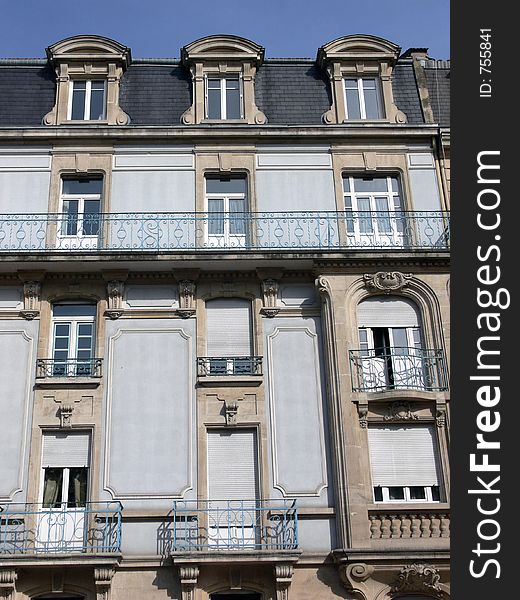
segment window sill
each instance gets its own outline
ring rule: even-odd
[[[222,125],[229,124],[248,124],[247,120],[244,118],[240,118],[242,119],[203,119],[200,124],[224,124]]]
[[[64,125],[109,125],[109,124],[108,120],[104,119],[106,120],[66,120],[59,124]]]
[[[415,502],[391,502],[371,503],[366,506],[369,512],[392,514],[394,512],[398,513],[403,512],[416,513],[420,513],[432,511],[437,512],[450,512],[450,504],[447,502],[429,502],[417,501]]]
[[[261,385],[263,381],[263,375],[211,375],[209,376],[198,376],[197,380],[200,387],[252,387]]]
[[[35,380],[35,386],[41,388],[60,388],[62,387],[73,388],[77,387],[82,388],[97,388],[101,383],[101,376],[99,377],[37,377]]]

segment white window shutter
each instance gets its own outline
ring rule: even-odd
[[[399,298],[390,298],[377,296],[366,300],[360,303],[357,310],[358,322],[358,327],[420,327],[420,319],[417,307],[410,300]]]
[[[438,468],[438,452],[434,428],[426,425],[380,425],[369,427],[368,432],[372,480],[373,486],[428,486],[439,485]]]
[[[57,433],[44,433],[43,438],[42,461],[42,467],[89,467],[89,458],[90,436],[88,433],[71,433],[67,434]]]
[[[230,431],[218,429],[208,431],[208,494],[210,500],[253,500],[258,496],[256,431],[247,429]]]
[[[212,357],[252,356],[251,318],[251,302],[245,299],[235,298],[219,298],[206,301],[207,356]]]

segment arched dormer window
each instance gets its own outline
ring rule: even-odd
[[[336,39],[324,45],[318,50],[317,61],[320,67],[326,71],[331,82],[332,106],[323,116],[324,123],[335,124],[370,121],[393,122],[402,123],[406,122],[406,116],[398,110],[394,102],[391,81],[392,70],[400,52],[400,47],[391,42],[371,35],[352,35]]]
[[[104,37],[92,35],[81,35],[64,39],[48,47],[46,51],[49,61],[55,70],[57,78],[56,100],[53,109],[42,119],[45,125],[78,124],[91,124],[124,125],[129,122],[129,116],[119,107],[119,88],[121,77],[131,61],[130,49],[116,41]]]
[[[216,35],[199,39],[182,48],[181,54],[183,63],[191,73],[193,85],[193,105],[182,115],[182,123],[187,124],[214,123],[234,123],[265,124],[266,118],[256,105],[254,87],[256,73],[264,58],[264,48],[251,41],[237,36],[227,35]]]

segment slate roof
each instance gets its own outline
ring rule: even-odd
[[[441,127],[450,127],[450,65],[449,61],[444,61],[426,60],[424,68],[426,77],[430,100],[435,120]]]
[[[264,62],[257,73],[256,82],[256,104],[267,116],[269,125],[322,125],[322,114],[330,108],[331,102],[330,84],[326,75],[320,70],[312,59],[271,59]],[[181,115],[191,104],[192,85],[190,75],[178,60],[142,60],[133,62],[121,79],[120,98],[121,107],[131,118],[131,126],[179,126]],[[53,108],[55,92],[55,75],[44,59],[0,61],[0,127],[11,126],[43,127],[41,118]],[[423,118],[411,60],[403,57],[395,66],[393,80],[394,95],[397,107],[407,115],[409,124],[423,124]],[[426,68],[428,81],[432,81],[432,104],[439,115],[441,124],[449,122],[449,94],[444,70]]]

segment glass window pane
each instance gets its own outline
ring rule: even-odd
[[[63,468],[46,468],[44,476],[43,503],[44,508],[49,508],[61,506],[63,477]]]
[[[388,488],[389,494],[389,499],[392,500],[404,500],[405,496],[403,487],[390,487]]]
[[[377,502],[382,502],[383,500],[383,491],[381,487],[379,485],[378,487],[374,487],[374,500]]]
[[[86,95],[86,81],[78,81],[73,83],[72,103],[71,116],[71,120],[84,120],[85,101]]]
[[[424,500],[426,499],[426,495],[425,488],[421,486],[411,486],[409,489],[410,496],[410,500]]]
[[[357,79],[353,78],[346,78],[344,81],[345,85],[345,89],[358,89],[358,84]]]
[[[79,338],[78,339],[78,350],[86,350],[90,351],[90,350],[92,346],[92,338],[90,337],[81,337]]]
[[[60,350],[67,350],[69,346],[69,338],[65,337],[57,337],[54,342],[55,352],[55,358],[56,356],[56,352]]]
[[[225,80],[228,82],[233,82],[237,86],[230,88],[229,84],[227,85],[226,98],[226,119],[238,119],[241,117],[240,104],[240,93],[238,84],[238,80]]]
[[[440,501],[440,490],[439,486],[431,486],[431,488],[432,500],[438,502]]]
[[[245,235],[246,231],[246,220],[245,215],[239,213],[245,213],[246,209],[246,203],[244,199],[230,199],[229,202],[230,234],[236,234]]]
[[[350,192],[350,178],[348,177],[343,177],[343,188],[345,192]]]
[[[70,324],[66,323],[60,323],[55,325],[55,335],[61,337],[70,335],[69,334],[70,328]]]
[[[53,308],[53,312],[54,316],[90,316],[94,317],[96,313],[96,306],[92,304],[54,304]]]
[[[359,227],[360,233],[364,234],[373,233],[373,228],[372,217],[370,211],[370,202],[369,198],[358,198],[359,220]]]
[[[63,202],[63,209],[64,217],[62,221],[61,227],[61,231],[62,235],[77,235],[78,225],[78,212],[79,204],[77,200],[67,200]]]
[[[388,198],[384,197],[375,197],[375,203],[377,212],[377,216],[378,232],[387,234],[392,233],[391,218],[393,216],[388,213],[389,206],[388,203]]]
[[[91,336],[92,334],[93,328],[93,324],[91,323],[81,323],[79,324],[78,325],[78,335],[81,336]]]
[[[68,195],[79,195],[79,196],[96,194],[101,196],[102,190],[102,184],[103,182],[102,178],[92,178],[94,179],[81,178],[75,179],[63,178],[63,194]]]
[[[245,195],[246,191],[246,178],[242,177],[216,178],[208,177],[206,179],[206,190],[208,194],[232,194],[230,193],[236,194],[240,193]]]
[[[221,79],[219,78],[208,78],[208,89],[216,89],[220,90],[221,86]]]
[[[100,206],[100,200],[86,200],[84,203],[83,228],[83,235],[98,235],[99,231],[100,223],[100,216],[99,212]]]
[[[105,94],[104,89],[103,82],[101,82],[101,88],[94,88],[94,82],[92,82],[90,101],[90,120],[100,120],[105,118]]]
[[[220,199],[208,199],[208,231],[210,235],[224,235],[224,200]]]
[[[373,178],[369,178],[355,177],[353,181],[354,181],[354,188],[356,192],[387,192],[387,181],[386,177]]]
[[[356,89],[346,89],[347,115],[347,119],[361,119],[361,111],[360,109],[359,94],[356,86]]]
[[[86,505],[87,497],[87,479],[88,469],[84,467],[73,467],[75,468],[70,468],[68,494],[68,507],[74,508],[75,507],[83,507]]]
[[[407,332],[406,328],[392,328],[392,333],[394,353],[397,355],[401,355],[408,354],[408,341]]]
[[[221,96],[220,89],[208,89],[208,111],[207,109],[209,119],[222,119],[221,104]]]
[[[367,90],[365,86],[364,95],[365,105],[366,119],[377,119],[381,117],[378,99],[378,93],[376,89],[368,89]]]

